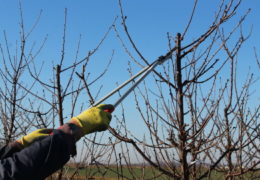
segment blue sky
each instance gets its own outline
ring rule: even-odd
[[[80,33],[86,44],[83,48],[87,49],[97,42],[108,27],[113,21],[115,17],[119,15],[118,0],[95,0],[97,1],[83,0],[74,1],[68,0],[39,0],[35,1],[31,0],[21,0],[22,4],[25,26],[28,30],[32,25],[41,10],[43,11],[40,21],[31,39],[36,40],[43,38],[47,34],[50,36],[48,41],[51,45],[46,45],[46,48],[53,49],[60,47],[61,36],[64,20],[64,8],[68,8],[67,36],[69,41],[68,46],[76,43]],[[191,12],[192,6],[192,1],[181,1],[165,0],[161,2],[145,0],[141,1],[134,0],[130,1],[123,0],[123,4],[130,32],[137,44],[143,52],[145,56],[154,58],[166,52],[166,33],[169,32],[174,35],[178,32],[182,32]],[[11,41],[15,39],[19,31],[18,26],[19,19],[18,0],[7,1],[1,0],[0,13],[0,31],[6,30]],[[198,7],[191,28],[187,36],[191,39],[195,38],[209,26],[214,15],[215,8],[220,2],[215,0],[205,4],[205,0],[198,1]],[[245,2],[243,1],[238,12],[238,15],[233,18],[235,22],[248,8],[252,8],[252,11],[248,17],[245,29],[246,31],[252,24],[254,27],[253,35],[248,46],[256,46],[260,39],[259,34],[260,26],[258,21],[259,17],[260,2],[255,0],[248,0]],[[117,23],[120,24],[120,19]]]
[[[47,41],[38,59],[45,62],[45,73],[51,70],[51,63],[60,58],[63,27],[64,21],[64,9],[67,8],[67,20],[66,59],[65,63],[69,64],[71,59],[75,56],[77,45],[80,35],[82,36],[80,51],[80,58],[84,57],[87,52],[95,47],[114,20],[120,13],[117,0],[25,0],[21,0],[25,25],[25,29],[28,31],[35,21],[41,10],[43,11],[39,22],[32,34],[30,38],[31,43],[35,41],[39,47],[41,41],[48,35]],[[174,35],[178,32],[182,32],[190,15],[192,9],[193,1],[189,0],[180,1],[174,0],[122,0],[123,4],[124,12],[127,17],[127,22],[130,33],[143,54],[150,62],[167,52],[167,38],[166,33],[169,32]],[[96,72],[101,72],[104,65],[103,60],[109,59],[114,49],[115,54],[110,71],[107,75],[107,80],[102,83],[107,87],[102,90],[103,95],[112,90],[117,82],[121,83],[130,76],[126,70],[129,58],[125,53],[114,33],[111,33],[94,58],[95,62],[90,66],[94,77]],[[237,14],[232,19],[230,25],[234,25],[247,10],[248,8],[252,8],[244,26],[244,32],[248,33],[253,25],[253,33],[251,38],[246,43],[241,52],[241,58],[243,59],[241,66],[248,68],[249,64],[253,70],[256,66],[253,53],[253,46],[259,52],[260,48],[259,44],[260,40],[260,1],[256,0],[248,0],[242,2]],[[19,36],[19,5],[17,0],[0,0],[0,42],[3,43],[3,30],[7,35],[10,47],[15,49],[15,43]],[[220,2],[217,0],[208,1],[204,0],[199,0],[197,9],[191,27],[184,44],[195,38],[205,32],[210,25],[214,16],[215,9]],[[116,24],[120,30],[120,17]],[[128,104],[133,105],[129,99],[125,99]],[[134,72],[138,71],[140,67],[135,67]],[[121,30],[122,37],[125,37]],[[142,128],[133,126],[135,128]]]
[[[83,40],[88,44],[93,44],[98,41],[107,28],[112,23],[114,19],[119,13],[118,3],[117,0],[95,0],[97,1],[83,0],[74,1],[68,0],[39,0],[35,1],[31,0],[21,0],[22,4],[25,26],[28,30],[32,25],[41,10],[43,11],[40,22],[36,29],[32,39],[38,39],[43,38],[47,33],[49,36],[49,42],[54,46],[59,47],[63,25],[64,13],[64,8],[68,9],[68,25],[67,35],[69,40],[69,44],[75,44],[80,34],[83,36]],[[145,0],[141,1],[134,0],[130,1],[123,0],[123,4],[130,32],[137,44],[146,56],[153,58],[166,52],[166,32],[174,33],[182,32],[192,9],[192,1],[181,1],[165,0],[161,2]],[[214,15],[215,8],[220,1],[215,0],[205,4],[205,0],[198,1],[198,7],[191,27],[192,31],[189,31],[188,36],[191,39],[195,38],[209,26]],[[19,31],[18,26],[19,17],[18,4],[18,0],[7,1],[1,0],[0,13],[0,31],[5,29],[10,37],[16,37]],[[258,20],[259,16],[260,2],[255,0],[248,0],[245,2],[243,1],[238,12],[239,14],[233,18],[237,20],[248,8],[252,8],[252,11],[248,17],[245,29],[254,24],[254,33],[249,46],[256,46],[260,38],[258,34],[260,27]],[[49,44],[46,48],[53,49]],[[87,49],[90,46],[83,46]],[[117,23],[120,24],[120,19]]]

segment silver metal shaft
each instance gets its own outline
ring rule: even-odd
[[[100,101],[95,102],[93,106],[97,106],[98,105],[104,101],[115,93],[117,92],[122,88],[128,84],[143,73],[148,70],[150,66],[151,67],[154,63],[149,66],[147,66],[140,71],[135,75],[131,77],[131,78],[123,83],[118,87],[116,88],[108,94],[99,100]]]
[[[134,90],[133,89],[147,76],[160,62],[158,61],[154,63],[153,63],[142,76],[138,79],[137,80],[122,96],[114,103],[114,107],[116,108],[118,104],[119,105],[129,94],[130,93],[132,93],[130,92]]]

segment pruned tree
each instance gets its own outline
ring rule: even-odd
[[[1,131],[1,140],[7,143],[15,139],[29,130],[32,126],[36,126],[35,122],[37,118],[37,111],[31,110],[35,103],[34,98],[27,98],[30,91],[35,86],[35,81],[29,81],[25,78],[28,76],[28,65],[34,61],[41,49],[44,44],[46,39],[44,39],[40,45],[30,44],[29,41],[31,33],[37,24],[39,20],[40,14],[38,18],[36,18],[35,22],[32,26],[32,28],[26,33],[23,21],[23,15],[20,3],[20,39],[16,43],[15,49],[11,49],[9,46],[8,35],[4,30],[3,35],[5,41],[0,44],[1,55],[0,78],[1,85],[0,88],[0,105],[1,123],[1,127],[4,131]]]
[[[111,56],[103,60],[104,68],[90,78],[91,73],[88,71],[88,65],[93,55],[96,54],[111,31],[112,27],[115,22],[106,30],[98,43],[92,50],[88,50],[85,57],[79,57],[82,37],[80,35],[76,46],[74,59],[66,56],[67,20],[67,8],[64,12],[64,22],[60,55],[60,59],[52,62],[52,67],[46,67],[44,63],[52,61],[47,59],[43,61],[38,57],[44,47],[46,41],[48,40],[46,35],[40,45],[36,43],[31,44],[30,35],[34,33],[34,29],[40,21],[41,11],[39,16],[36,20],[31,29],[27,30],[24,24],[22,5],[20,1],[19,5],[20,17],[20,40],[17,42],[16,49],[11,48],[8,41],[8,36],[4,31],[5,42],[0,44],[1,55],[0,78],[1,85],[0,90],[0,107],[1,121],[0,126],[5,131],[1,131],[1,144],[8,144],[9,142],[17,139],[33,130],[40,128],[57,128],[62,125],[77,113],[79,113],[93,104],[99,92],[92,93],[89,88],[98,81],[105,75],[109,68],[113,59],[114,51],[111,50]],[[92,159],[95,159],[95,156],[99,156],[104,149],[99,150],[97,146],[89,145],[87,154],[82,155],[82,159],[91,154]],[[61,170],[56,179],[62,179],[62,175],[66,176],[65,172]],[[89,138],[89,140],[96,139],[95,136]],[[70,64],[66,60],[69,59]],[[102,84],[99,88],[101,90]]]
[[[144,160],[161,173],[159,176],[184,180],[193,179],[215,179],[217,175],[230,179],[237,177],[243,178],[245,173],[257,171],[260,163],[257,143],[259,139],[257,130],[259,117],[259,103],[254,107],[249,105],[251,95],[249,90],[259,77],[251,71],[242,86],[238,79],[237,64],[239,60],[239,50],[251,34],[245,35],[242,30],[242,26],[250,10],[244,14],[229,32],[225,32],[225,24],[233,19],[242,1],[229,0],[221,2],[211,26],[197,38],[190,42],[186,41],[187,31],[193,31],[190,27],[198,1],[194,1],[194,7],[190,18],[184,31],[173,37],[168,33],[169,45],[169,50],[163,57],[171,55],[170,61],[166,62],[161,70],[154,71],[154,82],[158,89],[150,89],[151,81],[135,91],[135,102],[141,118],[149,133],[144,138],[136,136],[134,132],[129,131],[125,122],[121,120],[122,130],[110,129],[110,132],[120,140],[126,143],[128,148],[133,148]],[[120,41],[134,63],[139,65],[143,63],[149,65],[148,61],[138,48],[129,32],[121,1],[118,2],[121,9],[121,18],[124,31],[132,47],[128,47],[115,26],[115,31]],[[141,61],[135,59],[129,48],[133,48]],[[230,41],[235,35],[237,40],[234,44]],[[126,153],[125,161],[129,160]]]

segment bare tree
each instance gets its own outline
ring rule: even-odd
[[[91,78],[89,78],[91,72],[87,72],[88,66],[92,56],[99,50],[111,31],[112,27],[115,22],[105,31],[104,35],[95,47],[87,52],[85,57],[79,58],[81,41],[82,36],[79,36],[79,40],[76,46],[75,55],[74,59],[68,59],[72,63],[67,63],[67,59],[71,57],[66,57],[67,19],[67,8],[64,12],[64,23],[60,56],[58,61],[53,62],[53,67],[43,71],[44,65],[38,57],[44,47],[47,37],[43,39],[43,42],[39,45],[33,44],[29,47],[31,41],[30,36],[38,23],[39,23],[40,15],[36,20],[31,29],[27,31],[24,25],[22,6],[20,2],[20,41],[17,42],[17,48],[13,50],[9,48],[8,36],[4,31],[4,36],[5,40],[4,44],[0,44],[1,55],[0,78],[1,85],[0,90],[0,100],[1,128],[5,129],[1,133],[1,140],[7,143],[18,138],[22,135],[26,134],[36,128],[56,128],[62,125],[77,113],[91,106],[94,102],[99,92],[92,93],[89,88],[98,81],[105,75],[109,68],[114,56],[114,51],[111,50],[111,56],[103,60],[105,67],[99,74],[97,73]],[[93,143],[88,149],[93,160],[105,150],[103,148],[99,150]],[[56,179],[61,179],[65,173],[62,169]],[[69,106],[70,110],[63,110]],[[45,77],[48,71],[48,78]],[[84,99],[80,99],[83,95]],[[89,138],[95,138],[95,136]]]
[[[37,24],[39,20],[41,13],[38,18],[36,18],[35,22],[30,30],[27,32],[25,32],[22,9],[20,4],[20,39],[16,43],[16,47],[14,50],[9,47],[8,35],[4,30],[3,36],[6,41],[0,44],[1,56],[0,79],[1,84],[0,91],[0,104],[1,124],[1,128],[3,128],[1,139],[7,143],[18,137],[22,133],[24,133],[29,130],[32,126],[37,125],[33,123],[37,116],[30,114],[35,112],[31,111],[31,107],[34,106],[35,101],[31,98],[28,98],[28,92],[35,86],[35,81],[28,82],[28,81],[25,77],[29,75],[27,70],[28,64],[34,61],[43,46],[45,42],[45,38],[39,46],[35,44],[29,45],[28,40],[30,37],[31,33]]]
[[[142,139],[129,131],[125,122],[121,121],[124,131],[111,128],[110,132],[120,140],[126,143],[130,148],[134,148],[142,158],[161,173],[171,178],[187,180],[192,179],[201,179],[205,178],[214,179],[214,173],[218,173],[226,179],[243,178],[244,174],[258,170],[260,161],[257,143],[259,139],[257,130],[259,117],[259,103],[254,107],[250,107],[250,87],[258,80],[257,74],[250,73],[242,88],[238,87],[241,83],[237,79],[237,64],[239,59],[238,52],[250,35],[245,35],[242,30],[242,25],[249,11],[245,13],[233,28],[229,32],[225,32],[225,25],[236,13],[241,1],[230,0],[221,2],[211,26],[195,40],[187,43],[185,39],[190,27],[198,1],[194,1],[194,6],[191,16],[183,33],[178,33],[175,39],[168,33],[169,45],[170,50],[163,57],[171,55],[171,60],[165,63],[161,71],[154,71],[154,78],[157,89],[151,89],[144,83],[142,88],[135,91],[135,97],[136,107],[144,124],[147,128],[149,138]],[[137,47],[128,29],[121,1],[118,2],[121,9],[121,18],[124,31],[130,43],[142,62],[136,60],[125,43],[117,28],[114,28],[118,38],[134,63],[139,65],[143,63],[149,64]],[[237,41],[233,45],[228,45],[229,41],[240,31]]]

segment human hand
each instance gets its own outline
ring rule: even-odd
[[[113,112],[114,108],[114,106],[109,104],[102,104],[95,107],[93,107],[84,111],[80,114],[77,116],[72,118],[69,123],[72,123],[80,127],[84,135],[99,131],[105,131],[108,127],[112,117],[111,114]]]

